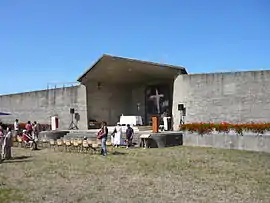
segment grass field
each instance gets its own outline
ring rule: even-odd
[[[160,149],[129,149],[119,149],[116,154],[103,157],[98,155],[58,152],[48,149],[33,151],[17,148],[13,149],[14,160],[4,162],[0,166],[0,203],[17,202],[55,202],[60,203],[79,202],[92,203],[99,202],[124,203],[151,202],[155,203],[162,202],[234,202],[270,202],[270,154],[228,150],[223,150],[204,148],[179,147]]]

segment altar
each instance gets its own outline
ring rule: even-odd
[[[121,126],[126,126],[128,124],[132,126],[142,126],[143,124],[142,117],[140,116],[133,116],[135,115],[126,116],[122,115],[121,117],[120,115],[120,121],[119,121]]]

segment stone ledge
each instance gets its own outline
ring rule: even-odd
[[[256,136],[253,134],[246,134],[243,136],[238,136],[230,134],[215,134],[201,135],[190,133],[184,133],[183,136],[183,145],[190,146],[212,147],[215,148],[231,149],[244,150],[251,151],[266,152],[270,153],[270,136]]]

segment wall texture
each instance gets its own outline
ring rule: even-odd
[[[139,83],[139,84],[134,83],[134,84],[123,85],[115,84],[108,84],[104,83],[98,88],[96,82],[89,82],[85,84],[87,89],[87,101],[88,119],[94,119],[98,121],[107,121],[109,125],[114,125],[118,122],[120,117],[122,114],[127,115],[137,115],[142,117],[144,123],[146,123],[145,119],[146,115],[145,89],[150,83],[143,84]],[[138,110],[138,103],[140,107]]]
[[[270,137],[269,135],[257,136],[253,134],[248,135],[240,136],[225,134],[212,134],[203,136],[195,134],[185,133],[183,135],[183,145],[188,146],[212,147],[215,148],[231,149],[244,150],[251,151],[270,152]]]
[[[122,114],[127,115],[141,115],[144,119],[145,109],[145,103],[144,90],[145,86],[140,84],[124,85],[102,84],[99,89],[96,83],[90,82],[86,84],[87,90],[87,101],[88,115],[88,119],[94,119],[98,121],[106,121],[110,125],[114,125],[118,122],[120,117]],[[140,103],[140,108],[139,112],[137,109],[137,103]]]
[[[98,88],[96,83],[86,83],[87,93],[87,101],[88,115],[88,119],[94,119],[98,121],[106,121],[110,125],[115,125],[119,118],[122,113],[129,113],[129,108],[131,101],[131,92],[129,87],[115,85],[107,84],[103,84]]]
[[[77,86],[47,90],[38,91],[7,95],[0,96],[0,111],[6,112],[10,112],[13,114],[10,116],[1,116],[0,119],[4,122],[9,123],[13,123],[17,117],[21,122],[32,121],[37,121],[43,124],[50,124],[50,117],[58,114],[59,120],[59,125],[60,129],[68,129],[71,122],[71,117],[69,111],[70,108],[75,108],[77,113],[80,115],[80,119],[78,122],[78,127],[81,129],[87,129],[87,113],[86,94],[86,90],[84,86],[80,85]]]
[[[252,121],[257,122],[261,121],[266,122],[270,122],[270,71],[249,71],[245,72],[225,73],[202,74],[180,75],[177,77],[174,83],[173,109],[174,127],[175,131],[177,129],[180,122],[180,113],[177,107],[178,103],[183,103],[186,107],[186,114],[185,121],[186,123],[195,122],[220,122],[224,121],[231,122],[250,122]]]

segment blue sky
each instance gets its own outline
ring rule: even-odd
[[[129,1],[119,0],[99,0],[95,1],[85,0],[71,0],[67,1],[61,0],[0,0],[0,68],[1,72],[0,87],[0,94],[4,94],[42,89],[46,88],[48,82],[73,82],[96,60],[104,53],[121,56],[185,66],[189,73],[195,73],[225,71],[247,70],[270,69],[270,0],[264,0],[187,0],[168,0],[164,1],[144,0]]]

